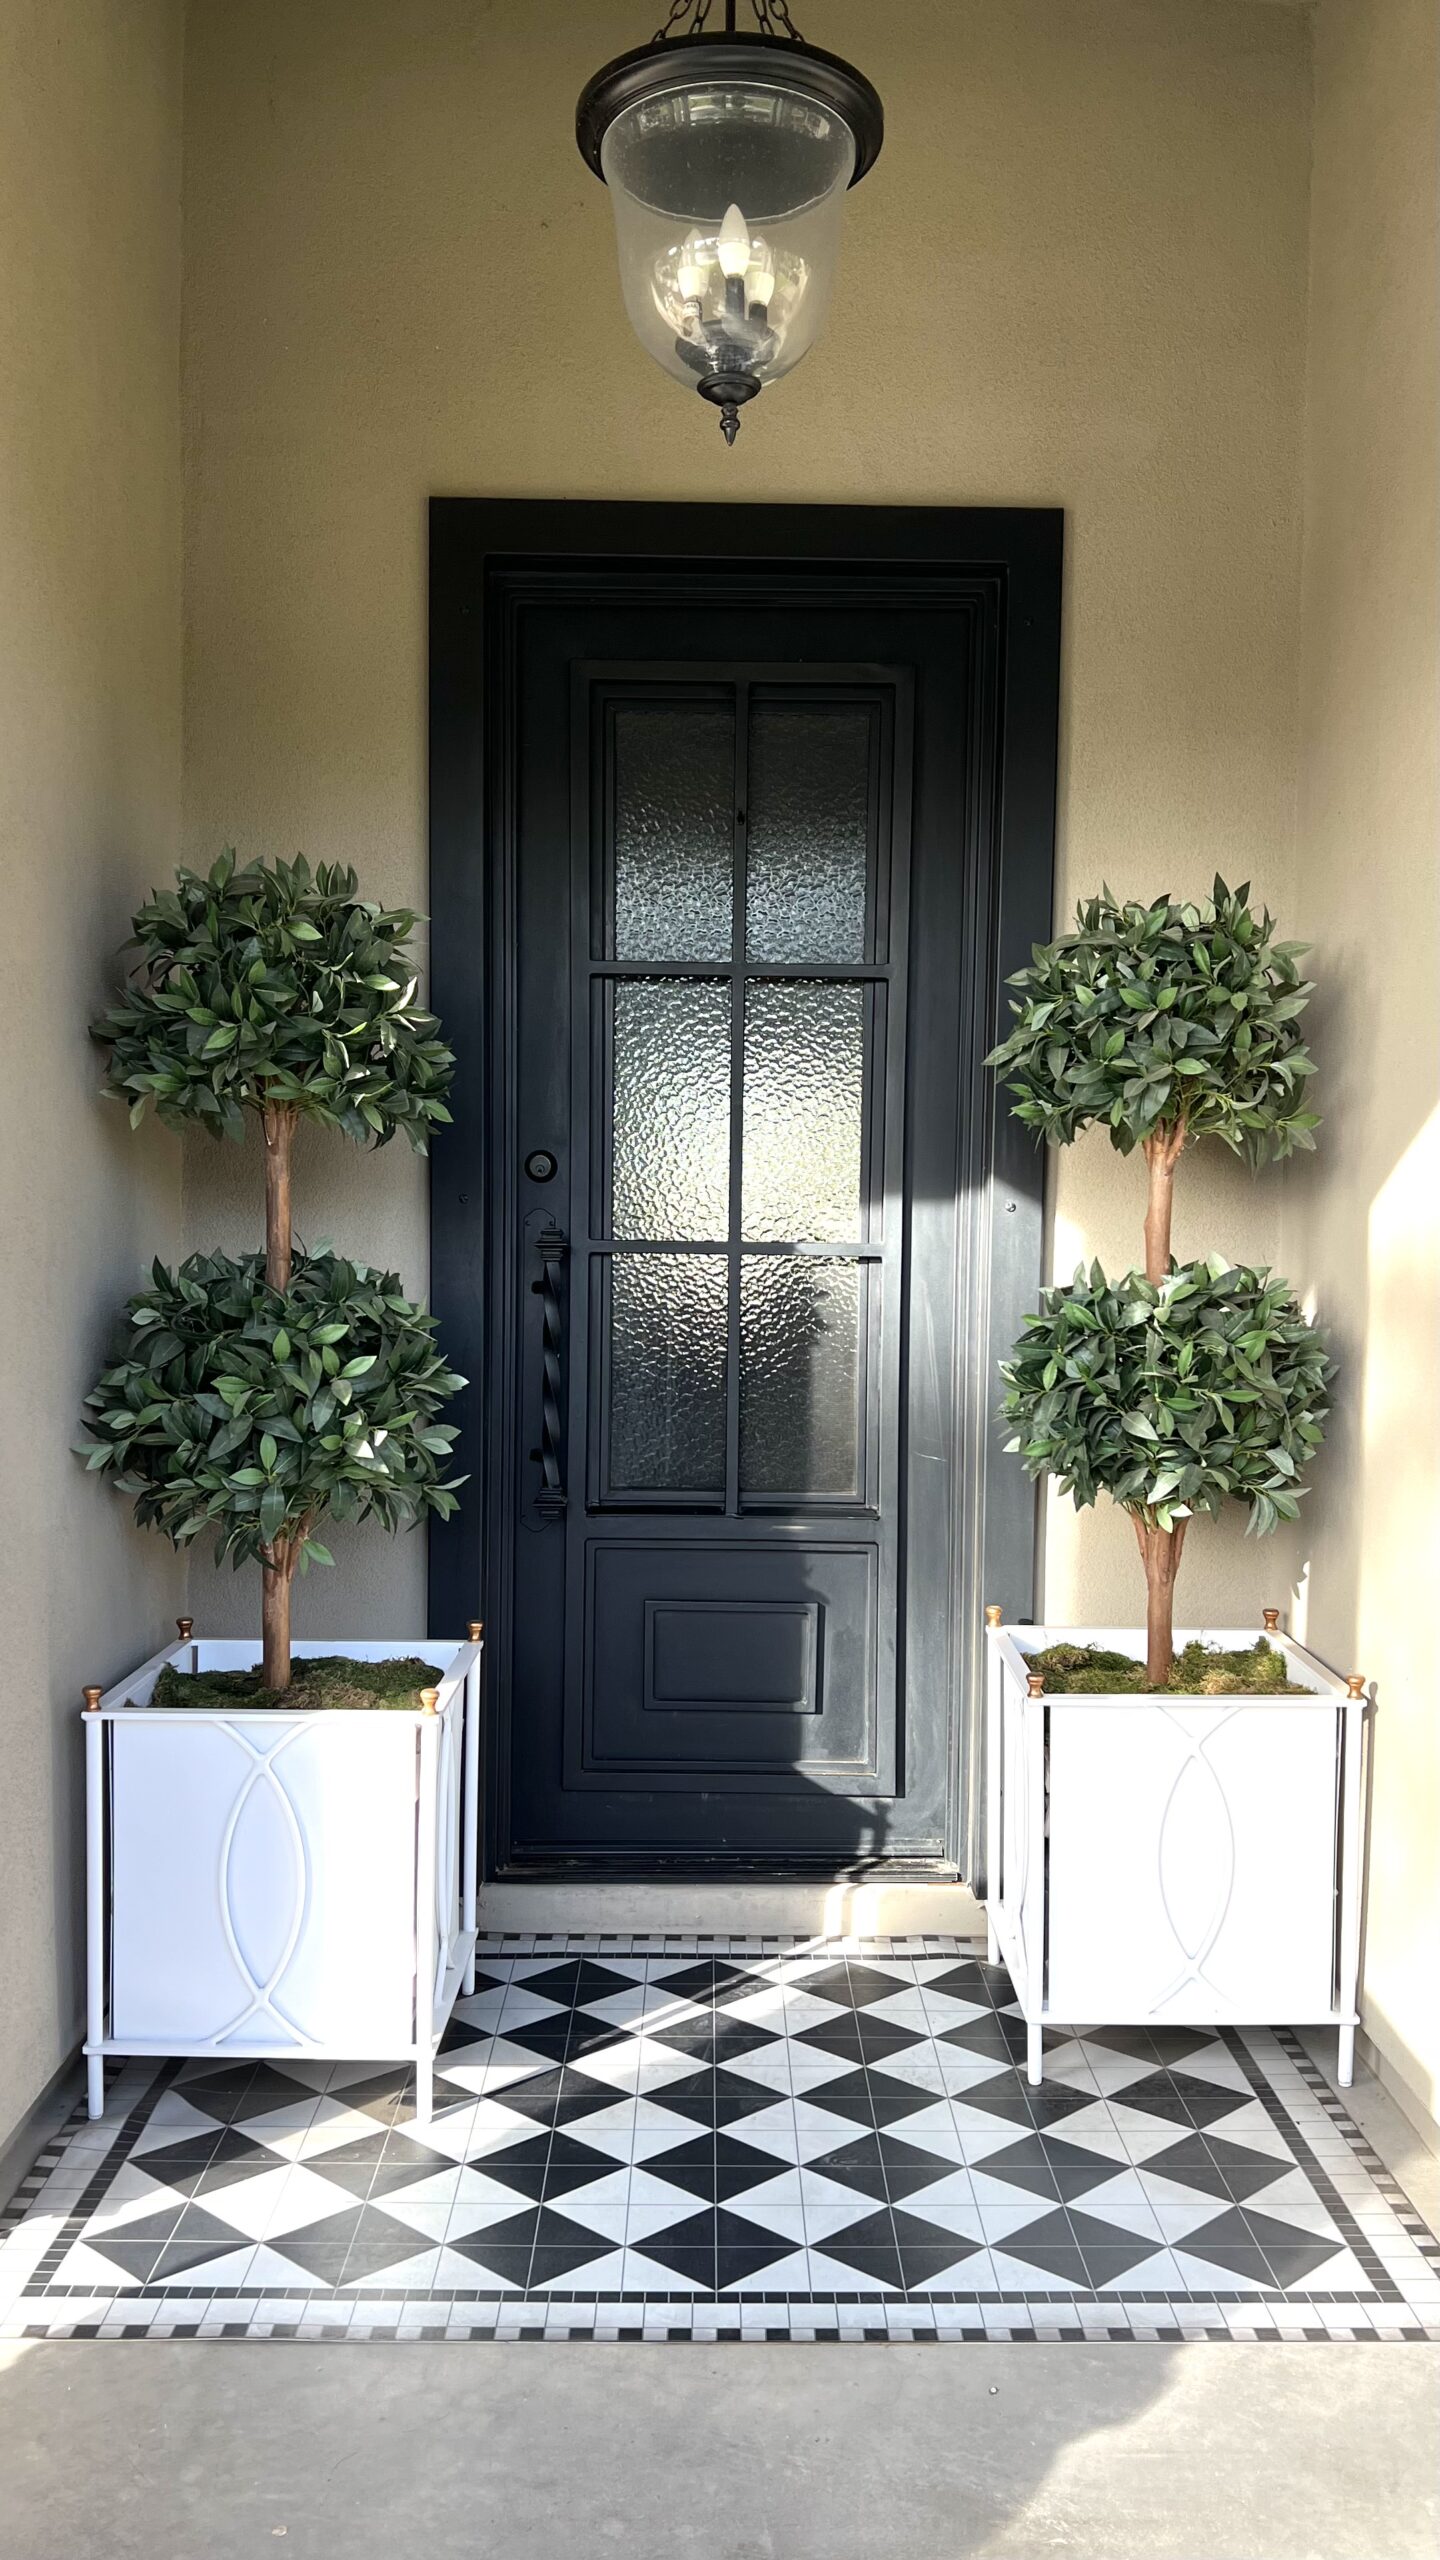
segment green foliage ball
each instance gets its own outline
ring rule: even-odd
[[[434,1016],[417,1000],[417,976],[405,947],[417,919],[408,909],[387,910],[359,898],[353,869],[278,860],[239,867],[227,850],[206,875],[185,869],[134,916],[132,946],[140,958],[123,993],[92,1026],[93,1037],[110,1048],[106,1087],[129,1102],[132,1125],[151,1107],[172,1127],[198,1123],[216,1137],[242,1137],[245,1111],[285,1104],[359,1142],[384,1143],[400,1128],[423,1151],[431,1127],[450,1119],[444,1101],[455,1063]]]
[[[1332,1364],[1322,1339],[1285,1284],[1262,1269],[1227,1266],[1217,1258],[1179,1266],[1156,1288],[1135,1271],[1111,1282],[1097,1264],[1078,1270],[1071,1285],[1046,1290],[1001,1373],[1006,1389],[1001,1414],[1015,1434],[1008,1443],[1033,1477],[1048,1471],[1082,1508],[1102,1493],[1164,1531],[1199,1512],[1214,1516],[1229,1496],[1249,1505],[1248,1528],[1262,1533],[1298,1516],[1301,1471],[1322,1441]]]
[[[1119,902],[1107,891],[1078,905],[1075,931],[1034,950],[1031,965],[1012,977],[1014,1028],[986,1062],[1004,1072],[1016,1117],[1054,1144],[1068,1144],[1088,1125],[1105,1126],[1116,1149],[1128,1154],[1154,1131],[1183,1124],[1188,1138],[1213,1136],[1254,1163],[1312,1146],[1318,1116],[1305,1107],[1306,1084],[1314,1069],[1296,1026],[1313,989],[1295,965],[1308,945],[1276,942],[1269,910],[1257,916],[1248,905],[1248,883],[1232,892],[1217,875],[1210,900],[1198,905],[1162,896],[1149,905]]]
[[[85,1400],[87,1464],[132,1497],[138,1522],[159,1527],[179,1548],[214,1530],[218,1557],[255,1561],[278,1538],[297,1546],[301,1568],[333,1559],[313,1533],[324,1516],[351,1521],[373,1516],[389,1530],[453,1512],[456,1480],[445,1475],[457,1429],[435,1418],[463,1381],[444,1365],[430,1314],[404,1297],[395,1274],[364,1270],[330,1253],[297,1254],[286,1290],[267,1285],[263,1255],[194,1254],[174,1272],[155,1262],[151,1287],[129,1301],[125,1345]]]

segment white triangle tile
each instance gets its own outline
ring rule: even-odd
[[[802,2246],[794,2252],[750,2273],[731,2280],[720,2299],[727,2300],[733,2296],[770,2295],[807,2292],[812,2282],[809,2254]],[[783,2313],[777,2313],[777,2319],[783,2321]]]
[[[168,2291],[175,2288],[230,2288],[248,2284],[255,2251],[253,2243],[248,2241],[243,2245],[183,2269],[178,2269],[167,2275],[154,2274],[149,2280],[151,2287]]]
[[[384,2269],[354,2277],[346,2275],[341,2290],[385,2294],[435,2290],[440,2253],[439,2247],[432,2247],[413,2257],[388,2264]]]
[[[94,2239],[104,2235],[122,2237],[127,2225],[146,2222],[169,2209],[177,2219],[189,2199],[181,2191],[160,2185],[153,2181],[138,2182],[135,2190],[118,2198],[114,2188],[108,2191],[86,2218],[84,2229],[86,2238]]]
[[[607,2279],[604,2285],[596,2284],[594,2290],[622,2290],[627,2293],[644,2294],[710,2294],[713,2288],[703,2280],[685,2275],[664,2265],[658,2260],[648,2258],[641,2249],[628,2244],[622,2254],[620,2279]],[[591,2283],[591,2270],[587,2267],[583,2272],[586,2285]],[[608,2259],[600,2263],[608,2267],[614,2262]]]
[[[1187,2252],[1180,2243],[1173,2250],[1180,2288],[1200,2297],[1251,2293],[1273,2290],[1272,2280],[1267,2276],[1241,2275]]]
[[[1084,2281],[1075,2281],[1008,2256],[1000,2246],[992,2246],[990,2253],[994,2289],[1007,2293],[1036,2294],[1053,2294],[1062,2298],[1091,2290]]]
[[[727,2210],[749,2224],[763,2236],[768,2234],[792,2240],[798,2245],[804,2245],[810,2221],[810,2208],[796,2199],[762,2207],[753,2196],[731,2200]]]
[[[816,2292],[862,2293],[898,2297],[901,2290],[899,2286],[889,2283],[871,2269],[859,2270],[827,2255],[823,2247],[812,2238],[809,2247],[809,2281]]]
[[[1304,2234],[1318,2238],[1333,2238],[1339,2246],[1342,2236],[1335,2219],[1318,2199],[1279,2204],[1272,2190],[1267,2189],[1248,2201],[1244,2210],[1278,2220]]]
[[[1156,2203],[1151,2207],[1163,2236],[1172,2247],[1182,2243],[1229,2209],[1220,2200],[1197,2200],[1187,2203]]]
[[[285,2257],[280,2246],[273,2242],[261,2241],[249,2255],[244,2281],[253,2294],[278,2293],[315,2287],[314,2275],[297,2263]],[[297,2309],[292,2316],[299,2316]]]
[[[997,2290],[993,2253],[983,2247],[957,2263],[913,2284],[910,2292],[921,2295],[957,2294],[963,2297]]]
[[[88,2247],[82,2239],[73,2243],[61,2262],[53,2281],[62,2286],[95,2286],[106,2291],[134,2289],[141,2281],[138,2275],[123,2270],[114,2262],[96,2250]]]
[[[223,2129],[216,2120],[183,2100],[177,2090],[162,2093],[133,2145],[131,2157],[138,2160],[148,2151],[177,2145],[189,2135],[214,2143]]]
[[[1290,2143],[1261,2104],[1253,2099],[1205,2129],[1211,2138],[1242,2145],[1248,2149],[1281,2159],[1288,2165],[1294,2160]]]
[[[302,2229],[328,2214],[350,2208],[356,2199],[307,2167],[284,2166],[206,2193],[196,2200],[203,2210],[257,2241],[278,2232]]]
[[[508,2293],[521,2293],[525,2288],[514,2279],[482,2267],[459,2251],[442,2245],[437,2254],[430,2282],[436,2292],[502,2291]]]
[[[614,2293],[624,2290],[627,2254],[622,2246],[552,2278],[530,2283],[525,2290],[538,2296],[551,2292],[578,2292]]]
[[[573,2229],[577,2239],[596,2237],[621,2243],[625,2237],[630,2209],[624,2201],[613,2201],[607,2204],[591,2204],[587,2198],[571,2196],[546,2206],[546,2212]],[[667,2210],[672,2219],[681,2219],[672,2204]]]
[[[1058,2130],[1062,2139],[1078,2142],[1112,2157],[1121,2152],[1137,2165],[1173,2146],[1178,2137],[1195,2130],[1170,2117],[1160,2118],[1125,2106],[1122,2100],[1110,2099],[1105,2109],[1093,2111],[1097,2119],[1104,2115],[1118,2140],[1102,2137],[1102,2126],[1092,2121],[1090,2110],[1067,2120]]]
[[[379,2209],[391,2220],[408,2227],[427,2240],[438,2242],[445,2238],[456,2214],[465,2215],[478,2209],[474,2205],[456,2206],[449,2203],[416,2203],[406,2196],[385,2196]],[[278,2239],[284,2235],[274,2234]]]
[[[1162,2248],[1126,2270],[1123,2274],[1101,2280],[1095,2289],[1100,2295],[1126,2295],[1137,2292],[1160,2292],[1180,2290],[1180,2279],[1175,2259],[1168,2249]]]

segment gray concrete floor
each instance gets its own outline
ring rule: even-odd
[[[1440,2349],[1398,2345],[772,2347],[198,2344],[98,2342],[22,2348],[3,2376],[0,2541],[8,2560],[71,2560],[95,2550],[119,2560],[249,2560],[282,2547],[287,2560],[589,2559],[614,2551],[636,2560],[954,2560],[963,2555],[1092,2555],[1101,2560],[1432,2560],[1440,2537],[1435,2458]]]
[[[1345,2560],[1435,2560],[1440,2550],[1440,2348],[1412,2345],[727,2346],[93,2342],[0,2345],[0,2553],[4,2560],[248,2560],[281,2551],[292,2560],[600,2560],[919,2560]],[[1382,2091],[1362,2080],[1348,2097],[1355,2116],[1432,2224],[1440,2217],[1440,2167]]]

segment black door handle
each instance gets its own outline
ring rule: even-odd
[[[568,1250],[567,1239],[552,1221],[539,1233],[535,1244],[542,1264],[541,1278],[532,1285],[541,1299],[542,1325],[542,1389],[539,1458],[543,1478],[536,1500],[536,1510],[545,1518],[563,1515],[567,1500],[563,1477],[563,1416],[562,1412],[564,1320],[561,1273]]]

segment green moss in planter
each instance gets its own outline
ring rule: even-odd
[[[156,1681],[150,1705],[163,1709],[232,1709],[249,1706],[298,1710],[365,1709],[419,1709],[422,1689],[438,1686],[441,1676],[434,1666],[417,1657],[397,1657],[375,1663],[337,1656],[293,1657],[291,1684],[280,1692],[264,1688],[259,1665],[250,1670],[185,1672],[167,1664]]]
[[[1287,1657],[1261,1637],[1252,1647],[1226,1650],[1191,1641],[1177,1653],[1163,1693],[1187,1696],[1310,1694],[1303,1684],[1286,1679]],[[1026,1656],[1029,1669],[1041,1676],[1046,1694],[1156,1694],[1143,1662],[1131,1655],[1097,1647],[1060,1643]]]

